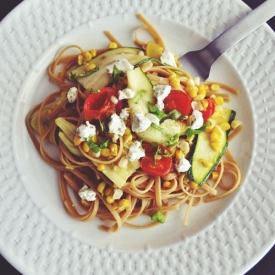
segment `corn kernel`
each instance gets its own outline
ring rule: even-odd
[[[194,82],[194,85],[199,86],[200,84],[200,77],[195,77],[193,78]]]
[[[113,49],[118,48],[118,46],[116,42],[110,42],[108,46],[108,48]]]
[[[191,98],[195,98],[197,96],[198,88],[196,86],[188,85],[187,85],[185,89],[185,90],[187,93]]]
[[[80,53],[80,55],[78,55],[77,61],[78,65],[82,65],[83,63],[83,57]]]
[[[177,148],[175,155],[176,159],[180,159],[184,157],[184,154],[182,150],[178,149]]]
[[[171,186],[171,182],[170,181],[166,181],[163,183],[163,187],[168,188],[172,187]]]
[[[96,49],[92,49],[90,52],[91,56],[94,57],[97,55],[97,50]]]
[[[132,134],[131,133],[131,129],[128,127],[127,127],[124,133],[124,135]]]
[[[211,91],[214,92],[218,92],[220,89],[220,85],[216,84],[212,84],[210,88]]]
[[[217,171],[213,171],[211,175],[211,179],[213,180],[217,180],[219,176],[219,173]]]
[[[241,125],[243,123],[239,120],[236,119],[232,121],[231,126],[234,130],[235,129]]]
[[[128,199],[123,199],[119,201],[119,208],[118,209],[122,211],[123,210],[124,210],[129,207],[130,203]]]
[[[85,63],[90,61],[92,58],[92,56],[90,52],[86,51],[82,53],[83,58],[83,62],[85,65]]]
[[[106,157],[112,156],[111,155],[111,150],[108,148],[105,148],[101,149],[101,156]]]
[[[113,144],[113,142],[110,146],[110,152],[112,156],[117,156],[118,152],[118,145],[117,144]]]
[[[179,144],[181,151],[185,154],[187,154],[190,150],[190,146],[188,142],[184,140],[181,140]]]
[[[88,146],[87,142],[83,142],[83,145],[82,145],[84,152],[88,153],[90,149],[89,144]]]
[[[221,144],[218,142],[210,142],[210,145],[213,150],[217,152],[219,151],[220,147]]]
[[[116,105],[118,102],[118,101],[117,97],[116,97],[112,95],[110,98],[110,101],[114,104]]]
[[[105,167],[105,165],[104,164],[100,164],[97,166],[97,170],[100,171],[104,171]]]
[[[193,181],[192,182],[191,180],[190,185],[192,188],[197,188],[198,187],[198,183],[197,183]]]
[[[205,99],[201,101],[202,107],[203,105],[203,110],[206,110],[208,106],[209,103],[208,100]]]
[[[223,134],[223,133],[219,125],[215,125],[212,130],[213,133],[215,133],[221,137]]]
[[[230,124],[227,122],[221,122],[219,125],[219,126],[222,130],[226,131],[230,129]]]
[[[170,85],[174,88],[179,88],[180,86],[180,81],[178,77],[176,76],[172,76],[170,79]]]
[[[108,196],[106,199],[107,203],[111,204],[114,203],[115,200],[114,200],[112,196]]]
[[[92,63],[93,64],[87,64],[84,68],[85,71],[88,72],[96,68],[96,64]]]
[[[128,143],[130,143],[131,142],[133,138],[132,134],[127,134],[123,136],[123,140],[125,144]]]
[[[192,78],[190,78],[186,81],[187,85],[194,86],[195,84],[194,79]]]
[[[109,187],[104,191],[104,195],[107,196],[105,197],[112,196],[113,190],[113,188]]]
[[[216,132],[212,132],[210,135],[210,142],[221,142],[221,135],[217,134]]]
[[[98,141],[98,137],[99,136],[95,135],[91,137],[91,141],[95,143]]]
[[[208,167],[212,167],[212,163],[209,161],[204,159],[200,159],[200,162],[203,166]]]
[[[219,96],[218,96],[214,98],[215,104],[219,106],[223,105],[224,101],[223,97]]]
[[[126,157],[122,157],[119,162],[118,165],[120,168],[126,168],[128,164],[128,159]]]
[[[97,191],[99,191],[102,195],[105,188],[106,184],[105,182],[104,182],[100,182],[98,186],[97,187]]]
[[[79,135],[76,134],[74,138],[74,144],[76,145],[80,145],[81,143],[81,141]]]
[[[90,206],[90,202],[84,199],[81,199],[81,204],[86,207],[89,207]]]

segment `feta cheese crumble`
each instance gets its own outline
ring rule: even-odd
[[[142,147],[141,148],[141,143],[138,141],[136,141],[132,143],[129,149],[129,151],[127,155],[125,156],[131,161],[133,161],[138,160],[146,155],[145,154],[145,153]]]
[[[120,90],[118,92],[119,96],[119,100],[128,99],[133,98],[135,94],[134,91],[129,88],[124,88],[126,89]]]
[[[109,129],[109,133],[111,133],[122,136],[122,134],[123,136],[126,129],[126,126],[124,122],[121,117],[119,117],[115,112],[113,115],[112,113],[111,119],[108,125]]]
[[[120,199],[122,197],[123,193],[124,192],[120,189],[116,188],[114,190],[113,199],[116,200]]]
[[[80,138],[80,141],[84,141],[90,137],[95,135],[96,133],[96,127],[93,125],[88,122],[90,121],[86,121],[86,123],[85,124],[81,124],[76,130],[77,133]]]
[[[83,199],[89,201],[95,201],[96,199],[96,193],[90,188],[86,185],[84,185],[79,191],[78,193],[81,199]]]
[[[77,88],[75,87],[71,87],[67,93],[67,98],[69,103],[72,103],[76,101],[77,97]]]
[[[156,106],[161,110],[163,110],[164,106],[163,100],[168,96],[171,90],[171,86],[169,85],[157,85],[153,87],[153,96],[156,97],[157,101]]]
[[[124,108],[123,110],[122,108],[120,115],[119,115],[121,119],[126,120],[128,119],[129,115],[129,109],[128,108]]]
[[[152,123],[150,119],[149,119],[141,113],[136,113],[133,115],[132,130],[134,132],[138,132],[136,133],[142,132],[146,130],[150,127],[151,123]]]
[[[160,57],[160,59],[162,63],[167,64],[174,67],[177,67],[174,55],[169,51],[167,50],[165,50]]]
[[[176,168],[178,172],[184,172],[188,171],[191,166],[190,162],[186,159],[184,158],[180,158],[178,161],[177,165],[176,163]]]
[[[135,67],[131,64],[129,62],[127,59],[120,59],[118,60],[107,66],[106,65],[106,69],[109,75],[111,75],[113,74],[114,66],[116,66],[118,70],[123,72],[125,73],[130,70],[133,70],[134,68]]]
[[[201,112],[197,110],[194,110],[192,114],[192,121],[193,121],[190,127],[192,129],[198,129],[202,127],[204,122],[203,117]]]

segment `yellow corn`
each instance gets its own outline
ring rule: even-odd
[[[97,168],[98,171],[103,171],[105,169],[105,165],[103,164],[99,164]]]
[[[113,49],[118,48],[118,46],[116,42],[110,42],[108,46],[108,48]]]
[[[106,184],[105,182],[104,182],[100,182],[98,186],[97,187],[97,191],[99,191],[102,195],[105,188]]]
[[[180,159],[184,157],[184,154],[182,150],[178,149],[177,148],[175,155],[176,159]]]
[[[206,95],[206,90],[204,86],[205,85],[199,85],[198,90],[198,95],[201,95],[204,99]]]
[[[187,85],[185,89],[185,90],[187,93],[191,98],[195,98],[196,97],[198,92],[198,88],[196,86],[188,85]]]
[[[83,142],[83,145],[82,145],[84,152],[88,153],[90,149],[89,144],[88,146],[87,142]]]
[[[220,143],[218,142],[210,142],[210,145],[213,150],[217,152],[218,150],[219,152],[220,147]]]
[[[235,129],[243,123],[239,120],[236,119],[232,121],[231,126],[234,130]]]
[[[88,72],[96,68],[96,64],[92,63],[93,64],[86,65],[84,68],[86,72]]]
[[[83,57],[80,53],[80,55],[78,55],[77,61],[78,65],[82,65],[83,63]]]
[[[198,183],[197,183],[193,181],[192,182],[191,180],[190,185],[192,188],[197,188],[198,187]]]
[[[112,156],[111,155],[111,150],[108,148],[105,148],[101,149],[101,156],[106,157]]]
[[[163,187],[168,188],[172,187],[171,186],[171,182],[170,181],[166,181],[163,183]]]
[[[128,159],[126,157],[122,157],[119,162],[118,165],[120,168],[126,168],[128,164]]]
[[[110,150],[111,156],[117,156],[118,152],[118,145],[113,143],[111,144],[110,145]]]
[[[221,137],[223,133],[219,125],[215,125],[213,128],[212,132],[217,134],[217,135]]]
[[[76,145],[80,145],[81,143],[80,137],[76,134],[74,138],[74,144]]]
[[[201,103],[203,107],[204,110],[206,110],[208,106],[208,100],[205,99],[201,101]]]
[[[128,127],[127,127],[124,133],[124,135],[128,135],[131,134],[131,129]]]
[[[92,49],[90,52],[91,56],[94,57],[97,55],[97,50],[96,49]]]
[[[89,207],[90,206],[90,202],[84,199],[81,199],[81,204],[86,207]]]
[[[133,138],[132,134],[127,134],[123,136],[123,140],[125,144],[128,143],[130,143],[131,142]]]
[[[118,204],[119,206],[119,208],[118,208],[120,211],[124,210],[129,207],[130,203],[128,199],[123,199],[121,200],[120,200]]]
[[[217,171],[213,171],[211,175],[211,179],[213,180],[217,180],[219,176],[219,173]]]
[[[107,203],[111,204],[114,203],[115,200],[114,200],[112,196],[108,196],[106,199]]]
[[[230,129],[230,124],[227,122],[221,122],[219,125],[219,126],[222,130],[226,131]]]
[[[210,88],[211,91],[214,92],[218,92],[220,89],[220,85],[216,84],[212,84]]]
[[[223,105],[224,101],[223,97],[219,96],[218,96],[214,98],[215,104],[219,106]]]
[[[221,135],[217,134],[219,133],[213,132],[210,134],[210,142],[219,142],[217,143],[221,142]]]
[[[98,141],[98,137],[99,136],[95,135],[91,137],[92,142],[96,143]]]
[[[105,197],[112,196],[113,190],[113,188],[109,187],[104,191],[104,195],[107,196]]]
[[[209,161],[204,159],[200,159],[200,162],[203,166],[208,167],[212,167],[212,163]]]
[[[173,75],[173,76],[170,77],[170,84],[172,87],[173,88],[179,88],[180,86],[180,81],[178,77]]]
[[[92,56],[90,52],[86,51],[82,53],[83,59],[83,63],[89,62],[92,58]]]

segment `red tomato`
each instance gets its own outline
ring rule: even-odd
[[[171,170],[172,166],[172,157],[167,157],[169,158],[162,157],[162,158],[155,161],[154,160],[152,157],[147,157],[146,155],[141,161],[141,167],[144,172],[152,176],[164,176],[168,174]]]
[[[112,115],[112,114],[116,112],[120,112],[122,107],[122,101],[120,101],[116,104],[114,104],[111,100],[111,96],[119,97],[118,96],[118,92],[113,88],[109,87],[105,87],[101,89],[99,93],[93,93],[88,96],[84,103],[84,114],[91,119],[100,119],[98,120],[103,121],[108,117]]]
[[[169,148],[164,147],[163,145],[159,145],[155,147],[150,144],[146,144],[144,147],[145,153],[146,156],[141,160],[141,167],[143,171],[150,175],[155,176],[164,176],[168,174],[171,170],[172,166],[172,157],[163,157],[160,159],[154,160],[154,156],[158,147],[160,147],[162,151],[163,150],[167,150],[169,153]]]
[[[174,110],[175,109],[181,113],[182,115],[186,116],[190,114],[192,110],[191,103],[192,100],[186,93],[179,90],[171,90],[171,91],[168,96],[164,99],[164,110],[169,112]]]
[[[206,122],[213,114],[215,110],[215,102],[213,98],[209,98],[208,101],[208,105],[206,109],[206,110],[202,111],[201,110],[202,114],[204,120],[204,123],[206,123]]]

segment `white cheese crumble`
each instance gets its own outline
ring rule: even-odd
[[[123,194],[123,191],[120,189],[116,188],[114,189],[113,198],[115,200],[117,200],[121,198]]]
[[[112,115],[110,121],[108,125],[109,129],[109,133],[111,133],[122,136],[122,134],[123,136],[126,129],[126,126],[124,122],[121,117],[120,117],[115,113],[113,114]]]
[[[95,135],[96,133],[96,127],[93,125],[88,122],[90,121],[86,121],[86,124],[81,124],[76,130],[77,133],[80,138],[80,141],[84,141],[90,137]]]
[[[72,103],[76,101],[77,97],[77,88],[75,87],[71,87],[67,93],[67,98],[69,103]]]
[[[190,127],[192,129],[198,129],[202,127],[204,122],[203,117],[201,112],[197,110],[194,110],[192,114],[192,123]]]
[[[141,143],[138,141],[136,141],[132,143],[129,149],[129,151],[127,155],[125,156],[131,161],[133,161],[138,160],[143,157],[145,156],[145,152],[144,151],[142,147],[141,149]]]
[[[156,123],[154,124],[159,125],[160,121],[160,119],[155,115],[151,113],[149,113],[146,115],[146,119],[147,117],[151,122],[152,123]]]
[[[111,75],[113,74],[114,66],[116,66],[118,70],[123,72],[125,73],[130,70],[133,70],[134,68],[134,66],[132,64],[131,65],[127,59],[119,59],[107,66],[106,65],[106,69],[109,75]]]
[[[95,201],[96,199],[96,193],[86,185],[84,185],[79,191],[78,193],[81,199],[83,199],[89,201]]]
[[[167,50],[165,50],[160,57],[160,59],[162,63],[167,64],[174,67],[177,67],[174,55],[169,51]]]
[[[152,123],[150,119],[149,119],[141,113],[135,113],[133,116],[133,118],[132,127],[131,127],[133,132],[138,132],[136,133],[142,132],[146,130],[150,127],[151,123]]]
[[[184,158],[180,158],[178,161],[177,165],[176,163],[176,168],[178,172],[184,172],[188,171],[191,166],[190,162],[186,159]]]
[[[126,120],[128,119],[129,115],[129,109],[128,108],[124,108],[123,110],[122,108],[120,115],[119,115],[121,119]]]
[[[153,87],[153,96],[156,97],[157,101],[156,106],[161,110],[163,110],[164,106],[163,100],[168,96],[171,90],[171,86],[169,85],[157,85]]]
[[[118,92],[119,96],[119,100],[128,99],[133,98],[135,94],[134,91],[129,88],[124,88],[126,89],[120,90]]]

